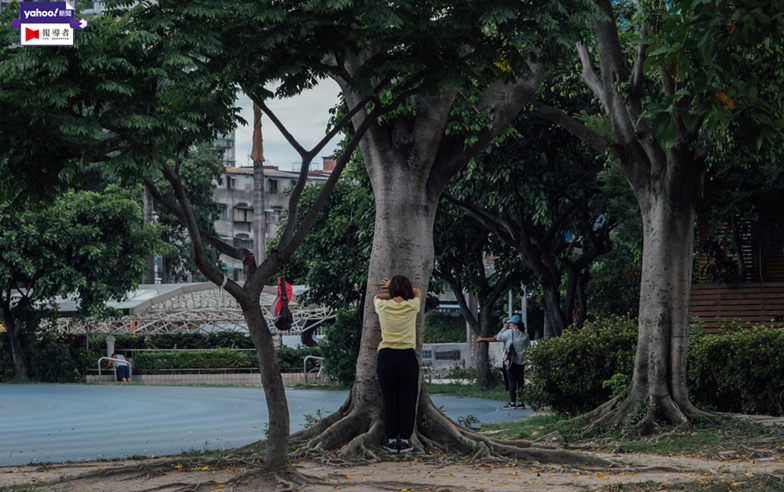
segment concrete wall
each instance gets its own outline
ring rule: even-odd
[[[132,380],[135,383],[148,384],[204,384],[227,385],[260,385],[260,374],[238,373],[240,374],[169,374],[147,375],[133,375]],[[304,383],[304,373],[286,373],[282,374],[283,384],[290,386],[300,383]],[[94,375],[87,375],[85,383],[111,382],[115,381],[115,376],[112,374],[104,374],[100,376]]]
[[[439,343],[437,344],[423,344],[423,356],[422,361],[425,371],[435,376],[441,377],[447,374],[452,368],[462,366],[463,362],[467,367],[471,367],[469,363],[468,343]],[[489,351],[492,367],[501,367],[503,356],[503,342],[491,342],[489,345]]]

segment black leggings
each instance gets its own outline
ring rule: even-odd
[[[513,364],[507,369],[509,384],[510,402],[518,402],[518,391],[524,389],[525,365]]]
[[[378,352],[377,372],[384,400],[384,420],[387,437],[391,439],[399,437],[403,439],[409,439],[413,433],[419,377],[419,368],[415,349],[397,349],[383,348]]]

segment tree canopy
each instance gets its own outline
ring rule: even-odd
[[[114,312],[105,305],[109,299],[121,300],[138,284],[145,269],[145,258],[166,249],[159,239],[160,229],[152,225],[142,226],[140,206],[134,201],[130,192],[111,186],[104,193],[84,192],[69,192],[45,209],[28,211],[5,207],[0,214],[0,311],[10,337],[18,378],[26,379],[22,342],[23,332],[33,332],[48,311],[57,309],[55,298],[73,296],[78,306],[78,316],[110,316]]]

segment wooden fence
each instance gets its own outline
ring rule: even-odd
[[[753,324],[761,324],[770,325],[772,321],[778,326],[784,327],[784,282],[770,282],[766,283],[716,284],[698,284],[692,285],[690,302],[690,317],[698,316],[704,321],[706,330],[717,333],[720,323],[739,320]]]

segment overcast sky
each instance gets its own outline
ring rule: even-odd
[[[309,150],[324,137],[330,115],[328,111],[338,103],[339,85],[330,79],[326,79],[314,88],[294,98],[269,100],[268,106],[283,123],[291,134],[299,141],[302,146]],[[267,165],[277,166],[282,170],[292,170],[292,163],[301,163],[299,155],[278,131],[276,127],[266,116],[262,116],[262,130],[264,153]],[[249,157],[252,145],[253,103],[243,93],[236,103],[242,110],[241,115],[249,124],[236,129],[236,158],[237,166],[253,166]],[[320,156],[331,155],[340,139],[340,134],[326,145],[314,162],[321,163]]]

